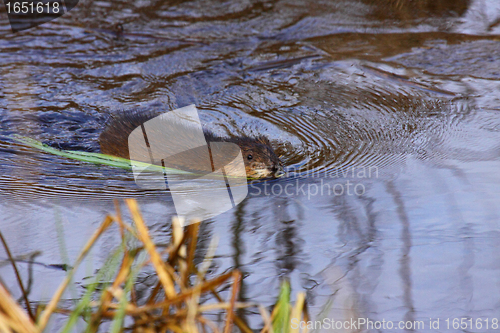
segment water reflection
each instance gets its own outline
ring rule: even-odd
[[[410,254],[412,245],[410,229],[410,223],[401,194],[395,187],[392,182],[387,182],[387,191],[391,194],[396,205],[397,214],[401,223],[401,231],[402,251],[400,260],[400,267],[399,272],[403,288],[403,300],[406,311],[403,317],[403,320],[413,322],[415,321],[415,311],[414,302],[412,296],[411,265],[411,259]]]
[[[460,0],[456,1],[452,0],[440,0],[436,1],[432,0],[403,1],[399,0],[364,0],[361,2],[371,5],[372,11],[371,15],[376,21],[391,20],[397,20],[409,23],[418,19],[427,19],[436,17],[443,18],[450,18],[462,16],[467,10],[471,2],[470,0]]]

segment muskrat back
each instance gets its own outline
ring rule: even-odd
[[[252,137],[241,136],[227,137],[223,137],[215,135],[209,131],[204,130],[204,135],[207,143],[214,142],[230,142],[239,146],[244,160],[247,177],[251,179],[257,179],[273,177],[282,172],[282,166],[281,162],[275,153],[268,139],[264,136]],[[103,132],[100,134],[99,141],[102,153],[119,157],[130,159],[128,138],[130,134],[137,128],[149,120],[159,115],[159,113],[153,112],[122,112],[117,115],[113,115],[108,122]],[[206,165],[206,161],[202,160],[200,155],[193,152],[188,159],[184,159],[182,165],[176,166],[184,170],[192,170],[205,171],[203,165]],[[173,138],[175,144],[177,139],[180,145],[184,144],[188,138],[184,137],[182,138]],[[144,157],[141,161],[146,162],[150,162],[148,153],[144,152]],[[224,155],[219,158],[223,159]],[[172,144],[172,140],[168,141]]]

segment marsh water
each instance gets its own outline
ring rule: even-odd
[[[238,267],[245,275],[239,297],[269,306],[275,302],[281,279],[290,279],[293,294],[306,290],[311,318],[341,320],[360,317],[376,321],[424,321],[424,326],[417,329],[372,329],[367,331],[455,332],[446,326],[446,319],[462,318],[494,321],[500,317],[500,3],[494,0],[453,0],[255,1],[86,1],[59,19],[27,31],[11,33],[3,6],[0,15],[0,230],[15,255],[33,301],[47,301],[67,273],[48,265],[72,263],[85,242],[108,213],[114,213],[113,199],[136,198],[157,242],[164,242],[170,238],[170,218],[176,214],[169,192],[138,189],[130,171],[57,157],[14,142],[11,135],[18,134],[74,150],[99,151],[97,140],[109,115],[124,110],[171,110],[195,103],[205,128],[221,136],[267,136],[287,167],[287,176],[272,182],[250,185],[248,197],[237,207],[202,223],[201,243],[218,236],[217,254],[210,275]],[[64,296],[69,299],[82,293],[84,284],[119,243],[119,233],[111,229],[97,245],[76,275],[74,292]],[[2,263],[0,274],[2,282],[19,297],[12,268]],[[255,328],[259,328],[258,314],[249,311],[241,314]],[[440,329],[430,328],[429,319],[440,319]],[[0,258],[4,262],[7,256],[2,248]],[[496,331],[484,328],[465,331]]]

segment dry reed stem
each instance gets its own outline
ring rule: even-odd
[[[239,270],[235,270],[232,275],[233,279],[233,285],[231,298],[230,303],[230,307],[227,313],[226,324],[225,326],[224,333],[230,333],[232,327],[233,321],[234,316],[235,316],[234,312],[235,304],[237,298],[241,283],[241,273]]]
[[[202,316],[199,316],[198,319],[198,321],[210,327],[211,328],[213,333],[218,333],[220,332],[216,325],[211,321],[207,319]]]
[[[64,291],[71,280],[76,270],[84,258],[88,253],[92,247],[95,242],[100,236],[111,224],[113,220],[110,216],[107,216],[103,222],[87,242],[83,249],[80,253],[75,263],[73,268],[69,271],[66,277],[61,284],[53,296],[51,300],[45,309],[41,314],[37,324],[38,331],[41,332],[44,330],[53,312],[56,308],[59,301]]]
[[[291,318],[290,320],[296,319],[296,322],[300,322],[301,316],[302,315],[305,303],[305,294],[304,292],[300,292],[297,296],[297,301],[296,299],[295,307],[293,307],[291,314]],[[291,333],[299,333],[299,327],[297,326],[294,330],[293,326],[290,332]]]
[[[5,240],[2,233],[0,231],[0,239],[2,243],[13,268],[17,281],[22,293],[23,298],[25,302],[29,316],[34,322],[35,318],[32,312],[30,304],[27,295],[26,291],[24,287],[23,283],[16,265],[6,241]]]
[[[114,203],[116,214],[115,219],[114,219],[119,225],[120,230],[120,234],[122,239],[123,240],[125,236],[125,226],[122,219],[121,211],[119,203],[117,199],[116,200],[115,198]]]
[[[140,213],[136,201],[131,199],[126,199],[125,201],[130,211],[135,222],[138,234],[138,238],[144,243],[145,248],[149,255],[152,263],[156,271],[164,289],[167,298],[171,298],[175,297],[176,293],[173,280],[169,273],[168,273],[166,265],[157,251],[149,235],[149,233]]]
[[[157,309],[167,308],[171,306],[179,304],[193,296],[197,291],[196,289],[199,289],[199,292],[203,293],[212,290],[233,276],[233,272],[229,272],[211,280],[207,281],[203,283],[198,287],[194,287],[187,290],[183,293],[181,293],[170,299],[154,304],[148,304],[141,307],[137,307],[136,310],[138,312],[131,313],[131,315],[137,315],[141,313],[148,312]],[[222,300],[219,301],[222,302]]]
[[[117,288],[126,281],[128,274],[130,274],[130,269],[136,256],[137,251],[129,252],[126,248],[125,251],[124,256],[119,270],[113,283],[111,287],[104,290],[101,296],[97,311],[92,314],[89,328],[88,330],[90,333],[97,332],[100,325],[103,313],[107,307],[110,303],[113,297],[110,291],[110,288]]]
[[[234,317],[234,322],[242,332],[247,333],[253,333],[253,332],[243,320],[237,316]],[[212,289],[211,292],[214,296],[219,302],[223,302],[222,298],[220,297],[216,291]]]
[[[237,302],[243,276],[240,271],[234,270],[209,280],[205,276],[215,254],[216,238],[212,238],[204,262],[196,268],[194,262],[200,223],[193,223],[182,229],[180,220],[174,218],[171,242],[161,254],[157,251],[157,246],[153,243],[135,200],[129,199],[125,201],[131,213],[136,229],[123,222],[119,206],[115,200],[116,216],[107,216],[101,225],[87,242],[77,259],[72,270],[67,275],[46,307],[40,314],[37,306],[38,322],[36,326],[15,300],[5,301],[2,293],[6,292],[0,284],[0,331],[13,331],[21,333],[40,333],[44,330],[51,315],[56,312],[70,315],[72,311],[57,308],[57,304],[83,259],[100,236],[110,225],[113,221],[118,224],[124,249],[123,258],[120,266],[111,285],[103,290],[98,301],[92,301],[86,305],[92,311],[87,332],[97,332],[103,320],[114,319],[118,314],[134,318],[133,326],[124,328],[136,332],[165,332],[194,333],[211,331],[217,333],[221,331],[214,322],[202,315],[213,310],[225,310],[226,314],[223,332],[230,333],[234,324],[244,333],[253,333],[243,320],[236,315],[236,310],[251,307],[258,307],[265,323],[262,332],[273,332],[273,319],[280,306],[275,307],[271,316],[264,307],[256,304]],[[130,291],[131,300],[122,305],[123,297],[128,298],[128,290],[124,286],[134,273],[150,262],[153,266],[159,281],[147,297],[144,305],[138,306],[134,286]],[[295,306],[291,310],[291,318],[309,318],[305,306],[305,293],[299,293]],[[220,297],[216,289],[227,282],[231,283],[231,292],[227,302]],[[126,245],[126,230],[143,244],[137,248],[129,249]],[[218,303],[200,305],[199,300],[201,295],[210,292]],[[134,265],[138,254],[145,250],[149,257],[148,261]],[[166,297],[159,301],[155,301],[162,288]],[[190,278],[196,277],[195,283],[191,287]],[[168,254],[168,260],[164,261],[161,256]],[[297,329],[290,333],[298,333]],[[9,310],[3,308],[7,305]]]
[[[272,325],[272,321],[268,311],[263,306],[259,306],[259,311],[263,320],[265,325],[261,331],[261,333],[263,333],[269,331],[270,333],[274,333],[273,330]]]
[[[189,247],[186,260],[189,266],[187,267],[188,274],[182,277],[182,283],[187,286],[187,281],[190,273],[194,271],[194,260],[195,252],[197,244],[199,229],[200,225],[200,221],[193,221],[188,227],[187,233],[189,237]]]
[[[183,277],[181,276],[180,286],[183,291],[187,286],[187,281],[190,272],[194,271],[194,266],[193,262],[194,256],[194,250],[196,249],[197,239],[200,221],[196,221],[187,227],[188,231],[184,234],[181,243],[174,247],[173,244],[167,248],[168,255],[168,259],[167,261],[170,265],[174,265],[176,260],[178,256],[179,251],[182,245],[189,239],[190,249],[187,260],[188,264],[188,273]],[[147,302],[149,304],[153,304],[161,288],[161,282],[159,282],[153,289],[151,293]],[[194,247],[194,249],[190,248]]]
[[[36,327],[33,322],[27,314],[17,303],[8,292],[0,282],[0,326],[1,332],[9,332],[11,331],[27,333],[34,333],[37,331]]]
[[[185,234],[182,227],[184,220],[179,217],[174,217],[172,220],[172,233],[173,245],[179,249],[175,252],[182,258],[186,258],[187,256],[187,251],[185,243],[183,241],[186,239],[187,233]],[[189,275],[188,267],[187,262],[185,260],[179,260],[178,264],[178,268],[180,275],[180,285],[181,289],[185,289],[184,280],[185,282],[185,277]]]

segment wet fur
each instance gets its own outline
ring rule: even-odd
[[[229,142],[237,144],[241,149],[247,173],[251,178],[262,178],[281,168],[281,163],[272,148],[269,139],[263,136],[253,137],[244,137],[240,136],[232,137],[223,137],[215,135],[209,131],[204,130],[205,139],[210,145],[210,142]],[[156,112],[132,112],[122,112],[116,115],[111,116],[99,138],[99,143],[103,153],[129,159],[128,138],[132,131],[144,123],[161,114]],[[204,165],[206,161],[204,157],[195,153],[188,158],[192,165],[171,165],[171,167],[177,167],[189,170],[196,170],[200,165]],[[149,162],[149,153],[146,151],[139,153],[143,162]],[[179,138],[180,145],[189,139],[189,133],[187,133],[185,138]],[[252,159],[248,159],[249,155],[252,155]]]

